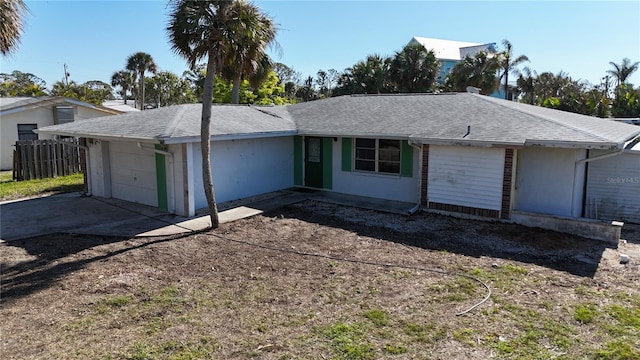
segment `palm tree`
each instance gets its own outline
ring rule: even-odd
[[[266,54],[267,47],[275,44],[276,28],[272,19],[262,13],[258,7],[251,3],[243,1],[237,1],[232,4],[233,21],[228,24],[233,37],[228,44],[229,48],[224,57],[221,72],[225,78],[233,82],[232,103],[238,104],[240,84],[243,77],[247,78],[253,87],[257,87],[265,79],[272,67],[271,61]]]
[[[389,71],[391,62],[391,58],[381,56],[377,54],[367,56],[366,61],[360,61],[352,66],[351,68],[347,68],[338,81],[339,88],[335,90],[338,95],[347,94],[377,94],[389,91]]]
[[[150,54],[142,52],[138,52],[128,57],[126,67],[126,69],[131,71],[136,72],[139,77],[140,91],[140,98],[141,110],[144,110],[145,96],[145,86],[144,82],[145,74],[148,71],[154,74],[157,70],[157,67],[153,59]]]
[[[409,44],[402,49],[402,51],[396,53],[390,65],[390,77],[395,86],[397,91],[413,93],[418,92],[425,92],[429,91],[434,83],[438,73],[439,64],[433,51],[429,51],[422,44]]]
[[[513,73],[516,77],[520,75],[517,66],[524,62],[529,61],[528,57],[525,55],[520,55],[514,58],[512,51],[512,45],[506,38],[502,42],[505,48],[499,55],[500,61],[500,67],[502,71],[501,80],[504,78],[504,83],[505,99],[509,100],[508,99],[508,79],[509,73]]]
[[[224,64],[223,59],[229,59],[228,54],[243,37],[240,32],[248,30],[239,15],[239,7],[237,2],[218,0],[209,1],[175,0],[171,4],[170,20],[166,29],[172,45],[172,50],[187,59],[191,70],[195,69],[197,61],[206,57],[207,63],[202,102],[201,133],[202,169],[204,191],[206,196],[211,220],[211,226],[216,229],[219,225],[219,221],[211,173],[210,150],[210,131],[214,78]],[[265,38],[256,37],[261,40]]]
[[[23,28],[23,19],[28,9],[22,0],[2,0],[0,3],[0,52],[2,55],[6,55],[12,52],[18,44]]]
[[[618,86],[626,82],[630,75],[637,71],[640,64],[640,62],[631,63],[630,59],[624,58],[621,64],[617,64],[613,62],[608,63],[615,69],[607,70],[607,73],[611,75],[615,78],[617,87]]]
[[[135,85],[135,76],[131,71],[122,70],[114,73],[111,78],[111,85],[115,87],[120,86],[121,90],[121,94],[123,97],[125,106],[127,103],[127,94],[128,90],[133,88]]]
[[[528,67],[524,67],[522,72],[519,76],[517,80],[517,85],[518,91],[522,96],[522,102],[533,105],[535,102],[535,84],[537,76],[536,72]]]
[[[496,57],[484,51],[476,53],[473,57],[467,55],[463,61],[456,64],[448,75],[445,81],[445,89],[461,92],[465,92],[468,86],[479,88],[481,93],[486,95],[490,94],[498,88],[499,82],[496,76],[496,72],[500,69],[500,65]]]

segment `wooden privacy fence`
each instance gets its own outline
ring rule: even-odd
[[[16,142],[14,152],[13,179],[18,181],[36,179],[49,178],[74,174],[82,171],[81,152],[84,153],[79,146],[78,139],[69,138],[60,140],[25,140]]]

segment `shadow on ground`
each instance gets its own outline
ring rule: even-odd
[[[346,221],[336,216],[319,215],[313,212],[291,207],[287,207],[264,215],[269,216],[285,216],[325,226],[336,227],[365,236],[429,250],[444,251],[478,258],[483,257],[511,260],[538,265],[580,276],[592,278],[598,270],[598,266],[605,250],[618,246],[603,242],[538,228],[533,228],[512,224],[463,219],[430,213],[422,213],[404,217],[405,221],[431,221],[436,220],[447,224],[446,228],[435,231],[426,230],[414,233],[406,233],[383,227],[384,223],[374,226]]]
[[[165,238],[145,238],[133,239],[118,237],[68,234],[53,234],[31,238],[13,241],[0,246],[20,248],[29,254],[31,259],[8,265],[4,256],[0,264],[1,272],[0,292],[2,296],[2,306],[6,304],[54,285],[59,280],[69,274],[79,270],[91,263],[106,260],[114,256],[136,249],[147,247],[156,244],[176,240],[190,235],[177,235]],[[106,244],[113,244],[118,245],[117,249],[107,252],[94,249]],[[10,252],[3,250],[3,255]]]

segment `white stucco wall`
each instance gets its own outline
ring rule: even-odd
[[[419,151],[413,148],[413,177],[403,177],[396,175],[377,174],[368,172],[346,171],[341,171],[342,151],[342,138],[337,141],[333,141],[332,156],[333,171],[332,178],[332,190],[336,192],[377,198],[415,203],[419,202],[419,182],[420,176]]]
[[[257,139],[237,140],[213,141],[211,155],[213,179],[216,198],[217,202],[223,202],[283,189],[293,187],[293,137],[274,137]],[[203,189],[201,165],[201,147],[198,142],[191,145],[194,166],[192,170],[193,178],[195,208],[199,209],[208,206]]]
[[[587,150],[575,149],[547,148],[534,147],[526,147],[518,151],[518,155],[516,176],[514,210],[571,217],[579,217],[581,213],[585,176],[584,165],[576,166],[576,161],[585,158]]]
[[[640,152],[633,152],[593,161],[588,163],[588,169],[587,192],[585,204],[585,217],[609,220],[618,220],[640,224]],[[590,158],[596,157],[611,152],[609,151],[590,151]]]
[[[36,108],[32,109],[4,115],[0,116],[0,170],[9,170],[13,168],[13,152],[15,143],[18,139],[18,124],[37,124],[37,128],[53,125],[53,114],[51,108]],[[37,136],[40,139],[49,139],[53,137],[41,134]]]
[[[427,197],[429,202],[456,205],[484,209],[501,210],[505,150],[498,148],[488,148],[449,146],[440,146],[430,145],[429,150],[428,175]]]

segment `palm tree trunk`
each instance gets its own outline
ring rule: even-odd
[[[144,72],[141,72],[141,110],[146,110],[144,109],[145,105],[145,91],[144,76]]]
[[[237,75],[237,77],[233,79],[232,98],[231,104],[239,104],[239,94],[241,81],[241,77]]]
[[[219,227],[219,220],[217,206],[215,199],[210,157],[211,153],[210,127],[211,121],[211,112],[213,93],[215,68],[216,60],[215,58],[216,54],[210,51],[208,55],[208,60],[203,92],[202,105],[201,132],[202,168],[204,190],[207,201],[211,222],[211,227],[215,229]]]
[[[508,70],[507,72],[505,68],[505,83],[504,87],[505,93],[505,100],[509,100],[508,97]]]

